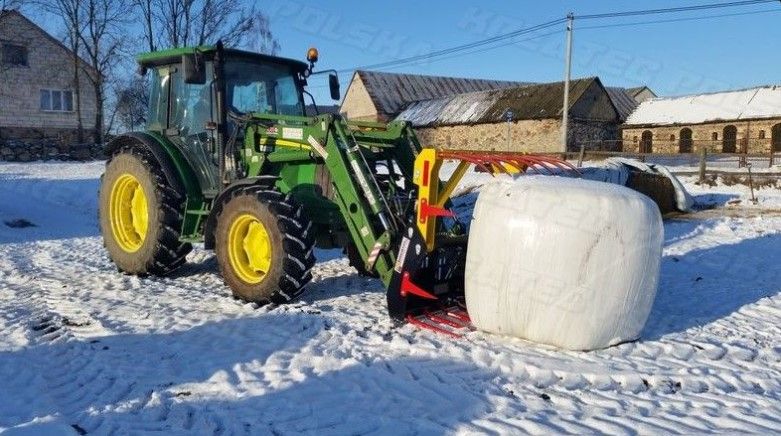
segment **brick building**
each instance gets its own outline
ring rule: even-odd
[[[34,141],[44,139],[63,145],[74,143],[77,138],[76,100],[74,82],[74,60],[72,51],[17,11],[0,11],[0,143],[14,141],[15,145],[22,141]],[[97,103],[91,82],[86,74],[97,74],[84,62],[79,60],[82,71],[80,78],[81,116],[85,139],[91,139],[95,128]]]
[[[397,119],[411,122],[424,145],[454,149],[475,149],[505,151],[544,152],[564,152],[561,142],[562,106],[564,91],[564,82],[551,83],[519,86],[488,91],[461,94],[411,103],[399,115]],[[598,78],[572,80],[570,86],[569,129],[567,151],[577,150],[582,143],[589,148],[617,143],[621,118],[607,91]]]
[[[622,129],[624,152],[682,153],[695,152],[704,147],[710,152],[723,153],[760,153],[781,152],[781,86],[766,86],[749,89],[672,98],[658,98],[642,102],[628,118]]]
[[[358,70],[354,74],[344,98],[341,108],[341,113],[349,119],[386,122],[393,120],[408,104],[418,101],[444,97],[464,93],[498,89],[528,84],[524,82],[519,82],[464,78],[419,75]]]
[[[455,148],[507,149],[529,151],[561,151],[560,136],[563,95],[563,82],[540,84],[526,82],[416,75],[358,70],[353,76],[340,110],[342,114],[351,119],[387,122],[396,119],[410,121],[426,145]],[[641,100],[655,95],[646,87],[628,89],[622,88],[605,88],[598,78],[572,81],[570,100],[570,129],[568,150],[576,150],[583,141],[588,148],[613,149],[620,148],[619,126],[636,107]],[[513,118],[508,130],[508,108]]]

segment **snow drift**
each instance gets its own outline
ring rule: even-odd
[[[592,350],[635,339],[639,336],[649,314],[657,289],[663,240],[663,226],[658,207],[647,197],[625,187],[587,180],[540,176],[532,176],[485,185],[478,198],[470,231],[466,268],[466,304],[474,325],[481,330],[514,336],[571,350]]]

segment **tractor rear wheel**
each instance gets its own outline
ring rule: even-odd
[[[290,196],[271,189],[258,188],[250,190],[239,190],[225,203],[217,217],[215,236],[215,249],[220,270],[225,281],[236,297],[242,300],[264,304],[271,302],[279,304],[288,302],[299,296],[305,286],[312,278],[310,269],[316,263],[313,252],[314,240],[311,221],[306,217],[301,206]]]
[[[192,248],[190,244],[179,242],[185,195],[167,181],[160,164],[152,154],[140,148],[127,147],[112,156],[101,179],[99,194],[99,222],[105,246],[111,259],[121,271],[131,274],[142,275],[150,274],[163,275],[182,265]]]

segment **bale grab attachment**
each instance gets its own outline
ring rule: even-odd
[[[388,306],[391,317],[400,322],[408,322],[418,327],[453,336],[460,336],[463,332],[472,328],[464,303],[464,273],[468,235],[451,207],[451,196],[470,166],[474,165],[476,170],[493,174],[517,174],[530,172],[553,175],[577,170],[572,164],[554,157],[519,153],[446,150],[437,150],[428,148],[422,150],[415,160],[413,182],[417,187],[415,222],[408,226],[399,246],[392,276],[387,291]],[[445,161],[458,161],[457,166],[447,180],[440,180],[440,172]],[[451,218],[446,221],[439,218]]]

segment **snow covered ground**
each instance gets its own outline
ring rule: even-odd
[[[693,186],[693,178],[683,180],[708,210],[666,221],[664,258],[658,296],[642,340],[593,353],[562,352],[519,340],[472,332],[462,339],[452,339],[410,327],[394,327],[386,316],[384,291],[378,281],[357,276],[338,253],[320,251],[313,282],[301,302],[285,306],[260,308],[234,300],[218,275],[213,254],[196,248],[187,265],[168,278],[137,278],[119,274],[104,254],[96,223],[96,194],[102,163],[0,163],[0,220],[22,228],[0,224],[0,427],[10,434],[203,433],[345,434],[538,433],[620,433],[781,432],[781,189],[761,189],[757,206],[750,204],[748,189],[741,185]],[[462,192],[478,189],[485,175],[470,175]]]

